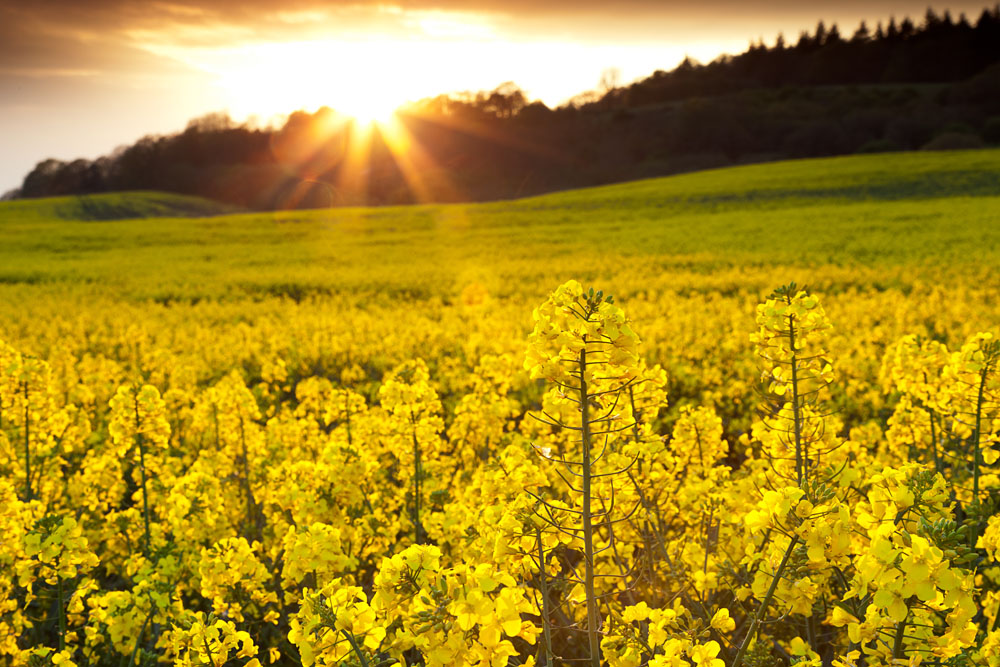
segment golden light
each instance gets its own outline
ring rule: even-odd
[[[265,120],[300,109],[310,111],[326,106],[365,122],[388,119],[392,110],[407,103],[444,93],[490,90],[508,80],[518,83],[531,99],[539,99],[552,106],[597,85],[602,70],[620,65],[624,81],[648,73],[658,62],[670,68],[688,54],[696,57],[718,46],[699,48],[644,44],[612,46],[556,41],[514,41],[491,34],[484,24],[439,13],[424,13],[407,18],[410,33],[405,36],[355,33],[352,37],[267,42],[234,40],[211,47],[189,46],[145,35],[143,49],[182,62],[213,77],[231,115],[238,120],[252,115]]]
[[[409,188],[417,202],[446,201],[459,200],[459,195],[449,178],[438,166],[423,147],[414,139],[404,123],[394,119],[375,128],[385,143]]]
[[[398,67],[395,63],[402,57],[398,44],[385,44],[379,49],[366,44],[363,54],[353,53],[347,44],[331,42],[289,43],[248,45],[233,52],[217,65],[217,73],[231,103],[231,113],[237,117],[252,115],[268,117],[298,109],[313,110],[326,106],[341,114],[353,117],[363,123],[387,120],[396,108],[408,100],[398,81]]]
[[[414,119],[394,112],[411,102],[441,94],[490,90],[507,81],[515,81],[531,100],[540,98],[551,107],[595,85],[601,72],[610,65],[620,65],[625,79],[647,73],[651,63],[674,64],[687,52],[680,47],[658,44],[596,45],[579,42],[517,39],[494,31],[490,17],[442,11],[415,11],[385,7],[365,29],[347,31],[332,23],[322,29],[323,13],[285,15],[284,20],[303,25],[301,40],[261,41],[236,34],[213,45],[203,45],[203,39],[184,40],[183,35],[157,34],[132,35],[151,53],[179,61],[208,75],[235,121],[253,117],[283,127],[283,117],[297,110],[312,113],[324,107],[333,110],[307,131],[297,130],[275,137],[271,150],[289,170],[289,202],[310,197],[312,185],[332,173],[331,198],[342,204],[363,203],[372,176],[387,154],[416,201],[456,201],[462,198],[448,171],[435,163],[433,146],[423,146],[411,129]],[[483,128],[462,126],[462,132],[483,133]]]
[[[342,98],[336,105],[337,112],[355,119],[360,125],[386,125],[390,124],[401,101],[394,98],[391,91],[360,91],[353,95]]]

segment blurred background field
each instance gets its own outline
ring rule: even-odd
[[[650,362],[664,364],[670,379],[671,410],[688,402],[715,405],[732,434],[749,424],[755,361],[748,348],[755,304],[774,287],[792,281],[809,285],[822,299],[837,328],[832,349],[848,377],[866,382],[843,382],[838,400],[851,425],[876,416],[882,404],[873,387],[885,346],[906,333],[917,333],[953,343],[998,324],[1000,285],[995,272],[1000,248],[1000,149],[933,153],[890,154],[798,161],[725,169],[495,203],[335,209],[271,213],[232,213],[212,202],[153,193],[130,193],[0,203],[0,339],[42,358],[89,355],[114,360],[119,381],[134,373],[168,376],[182,367],[192,382],[207,383],[234,367],[243,368],[252,386],[268,364],[281,363],[291,379],[335,373],[350,362],[365,367],[373,391],[385,369],[416,356],[425,357],[444,396],[461,393],[461,372],[471,370],[484,353],[521,355],[532,308],[555,286],[572,277],[614,294],[634,318]]]
[[[31,283],[69,288],[99,282],[99,292],[131,299],[187,300],[272,295],[299,299],[315,294],[406,289],[423,296],[449,299],[466,272],[476,272],[494,296],[540,295],[552,281],[569,275],[607,276],[643,266],[666,268],[662,273],[712,273],[711,285],[729,271],[787,263],[801,269],[825,264],[892,271],[928,264],[936,271],[987,264],[997,251],[1000,150],[897,154],[798,161],[717,170],[496,203],[336,209],[220,215],[233,209],[197,198],[154,193],[126,193],[0,203],[0,222],[4,236],[0,281],[9,284]],[[547,281],[535,282],[544,263]]]

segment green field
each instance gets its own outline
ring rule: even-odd
[[[894,269],[908,265],[933,265],[948,272],[961,265],[976,271],[996,265],[1000,233],[1000,150],[878,155],[787,162],[725,169],[493,203],[212,215],[224,209],[210,202],[146,192],[0,203],[0,282],[99,287],[102,292],[128,297],[179,300],[270,294],[300,298],[317,293],[401,291],[411,295],[447,297],[464,273],[483,274],[497,293],[519,291],[527,278],[551,275],[597,276],[605,265],[618,263],[699,273],[756,265],[835,266]]]

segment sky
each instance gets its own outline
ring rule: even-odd
[[[615,69],[622,84],[674,67],[686,56],[707,63],[722,53],[741,53],[753,39],[772,43],[780,31],[789,42],[821,20],[849,35],[863,19],[873,28],[877,21],[910,16],[918,22],[927,8],[926,0],[777,0],[763,4],[739,0],[409,0],[204,0],[0,0],[0,193],[16,186],[41,159],[94,158],[146,135],[181,131],[190,119],[225,110],[235,119],[265,123],[296,109],[314,110],[323,105],[361,117],[382,116],[401,103],[450,92],[490,90],[507,81],[516,82],[530,97],[554,106],[581,92],[597,88],[603,72]],[[974,21],[984,3],[934,5],[938,12],[966,13]]]

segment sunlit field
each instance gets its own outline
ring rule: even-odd
[[[998,457],[1000,430],[1000,150],[873,155],[742,167],[494,203],[245,213],[202,200],[149,192],[0,202],[0,665],[553,665],[740,667],[891,665],[1000,666],[1000,539]]]

